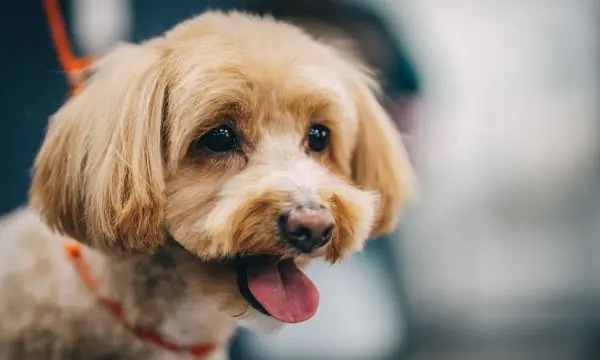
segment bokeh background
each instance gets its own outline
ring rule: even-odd
[[[240,331],[230,350],[233,359],[415,359],[466,360],[499,359],[600,360],[600,1],[592,0],[65,0],[63,9],[78,53],[103,53],[120,41],[138,41],[157,35],[182,20],[208,9],[242,9],[288,19],[335,46],[346,46],[348,37],[354,42],[353,51],[377,70],[385,92],[385,105],[403,133],[421,183],[419,198],[409,204],[396,234],[369,242],[366,251],[335,269],[318,263],[309,270],[321,290],[322,306],[313,321],[285,328],[280,334],[266,336]],[[48,117],[66,99],[68,89],[51,44],[40,0],[11,0],[0,4],[0,77],[2,84],[0,127],[0,214],[25,203],[30,165],[42,139]]]

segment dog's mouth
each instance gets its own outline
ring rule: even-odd
[[[235,263],[237,274],[237,282],[241,294],[255,309],[282,322],[289,323],[297,323],[305,321],[313,317],[317,310],[319,301],[319,293],[313,282],[298,268],[293,259],[281,259],[277,257],[268,255],[258,255],[239,258]]]

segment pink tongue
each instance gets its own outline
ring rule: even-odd
[[[248,288],[255,298],[271,316],[280,321],[288,323],[296,323],[308,320],[316,313],[319,301],[319,293],[312,281],[301,272],[292,260],[284,260],[278,263],[260,262],[248,264],[246,268]]]

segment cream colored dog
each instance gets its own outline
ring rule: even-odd
[[[375,85],[364,69],[329,46],[315,41],[296,27],[270,19],[235,13],[208,13],[178,25],[163,36],[138,45],[121,45],[98,62],[87,87],[55,113],[34,166],[30,207],[6,216],[1,224],[0,359],[160,359],[206,357],[225,358],[227,343],[240,321],[263,328],[309,320],[318,309],[318,291],[300,269],[315,257],[334,263],[361,249],[366,238],[392,230],[411,181],[411,173],[400,139],[374,94]],[[68,244],[75,239],[83,246]]]

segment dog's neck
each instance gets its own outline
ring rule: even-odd
[[[223,342],[231,336],[235,328],[235,321],[223,305],[227,296],[219,293],[219,289],[211,288],[211,276],[223,269],[215,269],[213,265],[203,263],[185,250],[169,241],[165,241],[165,245],[148,254],[135,254],[126,257],[106,254],[88,248],[89,260],[103,295],[121,304],[127,318],[130,322],[156,331],[173,340],[184,343]]]

